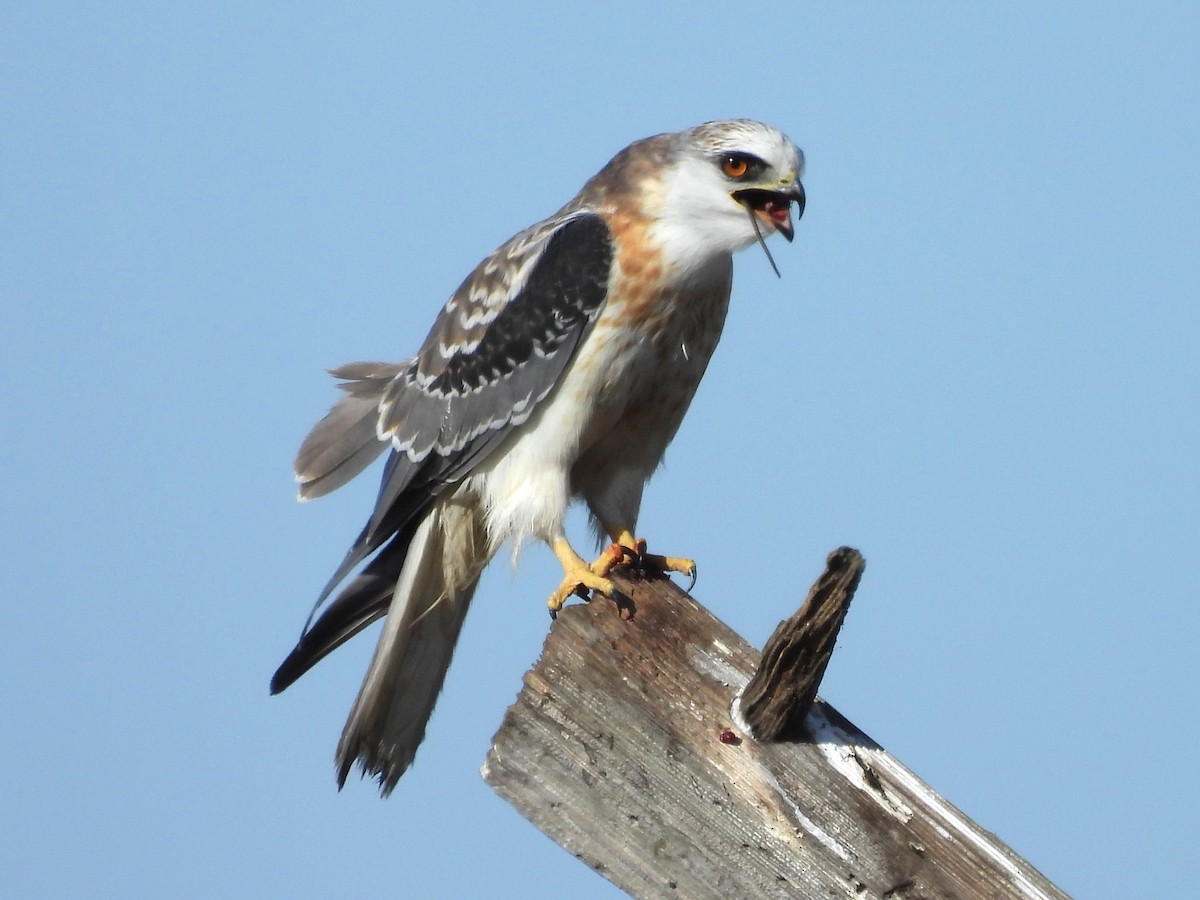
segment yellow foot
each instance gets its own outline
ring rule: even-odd
[[[564,578],[557,589],[553,592],[547,602],[551,615],[555,616],[569,598],[574,595],[587,598],[589,591],[595,591],[610,597],[614,596],[615,588],[612,582],[605,577],[611,566],[600,572],[577,555],[564,538],[560,538],[552,543],[552,548],[564,569]]]
[[[637,550],[621,543],[615,542],[607,547],[590,567],[591,571],[602,577],[606,576],[614,569],[628,565],[635,565],[640,556]]]
[[[675,572],[687,575],[690,580],[688,591],[695,585],[698,573],[698,568],[694,560],[687,558],[670,557],[653,554],[642,554],[642,565],[651,570],[657,570],[662,573]]]
[[[686,575],[691,579],[688,591],[695,585],[698,569],[693,559],[664,556],[647,553],[647,542],[643,539],[635,539],[626,531],[622,531],[617,541],[606,549],[592,566],[592,571],[603,576],[608,574],[614,568],[625,566],[644,576],[662,576],[669,572],[676,572]]]
[[[615,594],[615,587],[609,579],[596,575],[585,564],[584,568],[567,571],[563,580],[547,601],[552,617],[560,610],[570,596],[579,596],[586,599],[590,591],[595,591],[610,597]]]
[[[571,596],[578,596],[587,599],[592,590],[612,598],[617,590],[607,576],[616,568],[626,568],[643,577],[664,577],[667,572],[677,572],[689,576],[688,592],[694,587],[697,576],[697,566],[693,560],[647,553],[645,539],[634,539],[628,531],[621,531],[617,541],[607,547],[590,566],[578,555],[563,537],[553,541],[551,547],[564,569],[564,579],[546,602],[553,618]]]

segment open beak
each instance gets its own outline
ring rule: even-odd
[[[747,208],[761,221],[769,225],[791,242],[794,236],[794,227],[791,211],[792,202],[797,203],[796,221],[802,217],[805,206],[805,193],[802,184],[798,181],[787,191],[776,191],[754,188],[750,188],[733,192],[732,197]]]

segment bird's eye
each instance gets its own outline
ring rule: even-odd
[[[746,175],[750,167],[748,160],[745,157],[737,155],[727,155],[722,162],[722,169],[727,176],[734,178],[740,178]]]

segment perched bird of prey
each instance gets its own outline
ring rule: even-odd
[[[696,572],[691,560],[649,555],[634,535],[644,486],[663,458],[718,343],[731,294],[732,254],[775,232],[793,239],[792,203],[803,213],[802,153],[784,133],[754,120],[727,120],[640,140],[620,152],[560,211],[514,236],[477,266],[446,303],[416,355],[401,363],[354,363],[332,371],[345,395],[306,437],[295,464],[301,499],[321,496],[343,485],[389,448],[375,510],[317,601],[317,609],[362,562],[369,560],[305,632],[271,680],[272,694],[284,690],[327,654],[380,617],[386,618],[375,652],[336,751],[339,787],[356,762],[389,793],[413,760],[446,673],[480,573],[502,544],[536,538],[547,542],[563,566],[563,580],[548,600],[552,613],[576,592],[614,593],[608,572],[631,561],[665,571]],[[590,565],[573,549],[564,532],[565,511],[575,497],[585,501],[598,532],[613,543]]]

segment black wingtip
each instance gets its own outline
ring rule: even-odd
[[[270,692],[272,696],[276,695],[282,692],[294,682],[297,676],[291,676],[285,671],[288,667],[288,663],[291,659],[291,655],[272,676],[269,684]]]
[[[291,651],[272,676],[270,682],[270,692],[272,696],[281,693],[294,683],[317,662],[321,659],[324,653],[314,654],[307,641],[302,638],[295,648]]]

